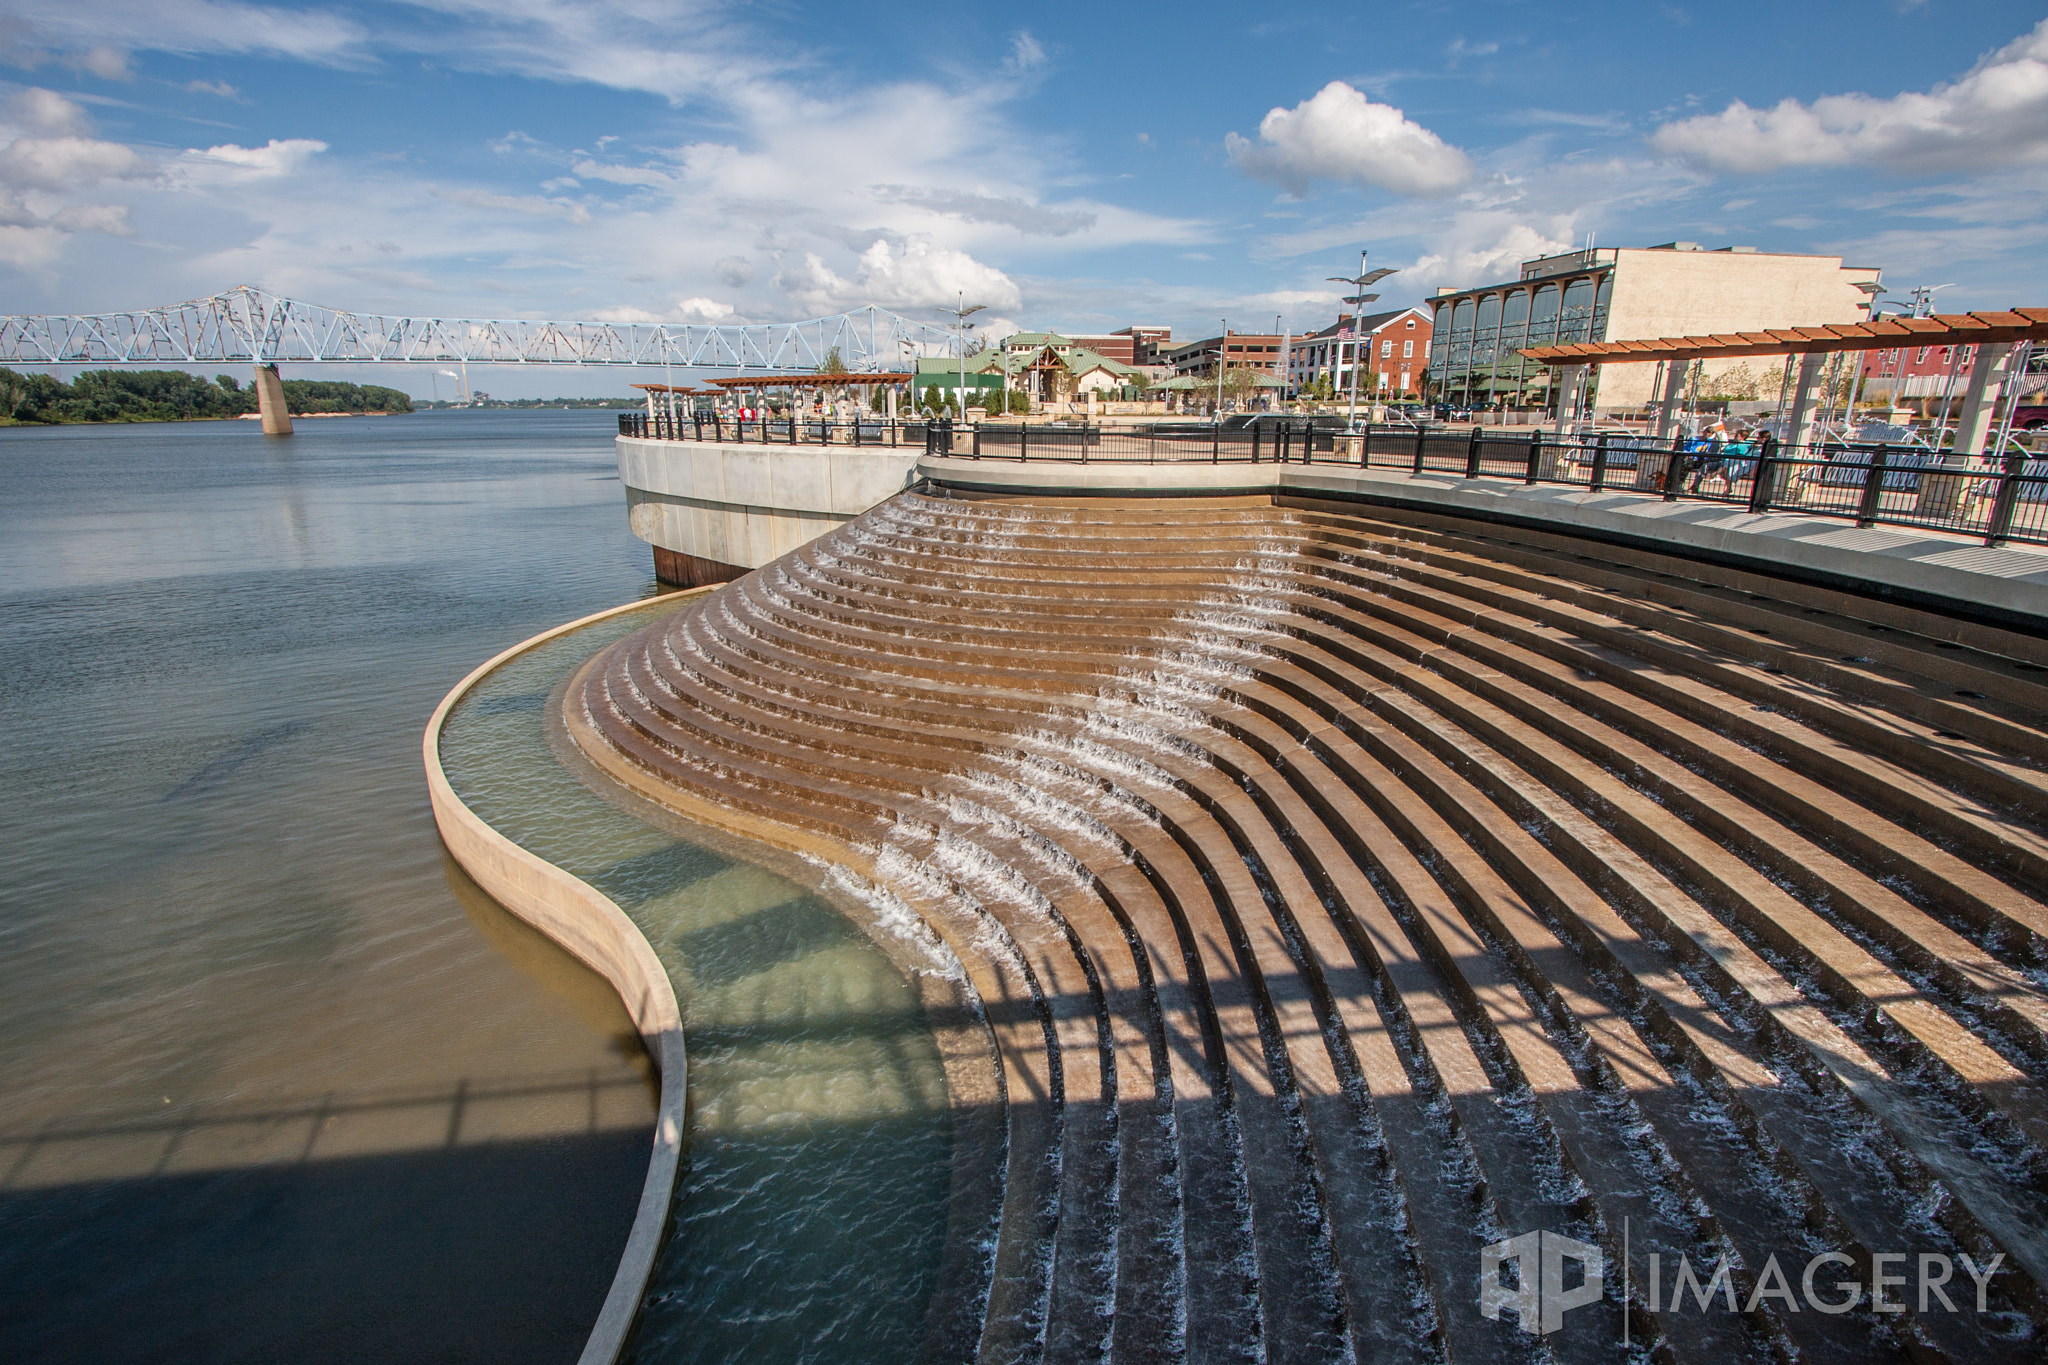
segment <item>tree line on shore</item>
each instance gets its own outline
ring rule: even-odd
[[[69,383],[44,374],[22,374],[0,367],[0,416],[9,424],[49,424],[194,420],[235,418],[258,410],[256,390],[223,373],[210,381],[181,370],[99,370],[82,372]],[[334,381],[287,379],[282,382],[288,409],[295,414],[378,412],[403,413],[414,411],[410,396],[393,388]]]

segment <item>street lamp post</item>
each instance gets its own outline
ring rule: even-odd
[[[958,296],[960,304],[953,309],[940,308],[936,310],[947,313],[955,318],[958,329],[957,351],[959,364],[959,386],[956,392],[959,404],[961,417],[964,421],[965,405],[965,339],[970,326],[966,321],[969,316],[984,309],[987,305],[981,304],[970,306],[964,305],[964,290]]]
[[[1216,364],[1217,384],[1217,395],[1214,421],[1219,425],[1222,419],[1223,385],[1224,368],[1227,362],[1227,341],[1228,335],[1227,318],[1221,320],[1221,334]]]
[[[1343,301],[1358,308],[1379,298],[1379,294],[1365,292],[1369,286],[1395,273],[1397,269],[1385,268],[1368,271],[1366,267],[1368,251],[1361,249],[1360,275],[1354,278],[1342,277],[1328,277],[1330,281],[1352,285],[1358,291],[1355,295],[1345,297]],[[1349,408],[1346,428],[1356,430],[1356,414],[1359,364],[1361,360],[1358,320],[1361,314],[1354,314],[1351,339],[1352,365],[1349,388]],[[1339,342],[1341,358],[1343,339],[1340,334]]]

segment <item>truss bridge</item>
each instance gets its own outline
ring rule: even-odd
[[[226,363],[454,363],[800,370],[819,368],[833,350],[852,371],[900,367],[906,356],[947,354],[957,347],[955,335],[942,325],[916,322],[875,306],[799,322],[710,324],[667,322],[549,321],[399,316],[354,312],[288,299],[245,284],[212,296],[146,310],[86,315],[0,315],[0,364],[103,365]]]

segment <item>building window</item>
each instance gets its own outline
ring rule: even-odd
[[[1918,349],[1914,363],[1919,364],[1926,362],[1930,353],[1931,347],[1923,346]]]
[[[1406,329],[1410,330],[1414,330],[1417,324],[1415,319],[1411,317],[1405,323]]]
[[[1405,340],[1403,344],[1403,358],[1406,359],[1412,358],[1414,345],[1413,340]]]
[[[1382,341],[1381,352],[1382,359],[1391,356],[1393,343],[1390,339]]]

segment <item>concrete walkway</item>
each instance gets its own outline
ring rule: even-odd
[[[1527,485],[1500,479],[1302,464],[1072,464],[932,458],[917,461],[917,475],[943,487],[1009,493],[1146,495],[1244,493],[1295,493],[1464,516],[1575,534],[1785,576],[2033,631],[2048,630],[2048,547],[2013,545],[1989,549],[1972,537],[1892,526],[1861,528],[1846,520],[1777,512],[1757,516],[1728,505],[1612,490],[1597,493],[1560,485]]]

